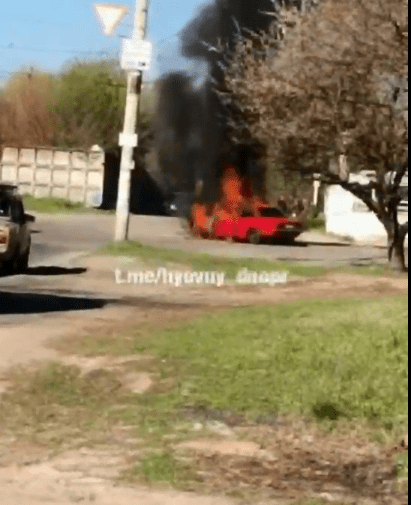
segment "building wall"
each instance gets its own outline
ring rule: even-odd
[[[42,148],[20,148],[4,147],[0,165],[0,181],[4,183],[10,183],[18,185],[20,193],[24,195],[31,195],[37,197],[55,197],[85,204],[90,207],[98,207],[102,203],[104,179],[104,167],[105,157],[104,152],[96,145],[88,152],[76,150],[70,151],[57,150]]]
[[[373,212],[372,212],[357,198],[349,192],[337,185],[327,187],[325,194],[325,210],[326,232],[345,237],[349,237],[359,242],[369,243],[375,241],[386,239],[387,235],[384,227]],[[401,224],[408,221],[408,202],[404,201],[400,207],[399,220]],[[357,175],[356,180],[365,184],[369,181]],[[408,244],[408,235],[406,239],[406,244]]]

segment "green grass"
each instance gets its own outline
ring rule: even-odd
[[[392,297],[378,300],[359,300],[309,301],[277,306],[242,308],[216,313],[208,313],[193,322],[155,332],[154,327],[137,328],[124,335],[92,337],[77,340],[73,351],[89,355],[113,354],[117,355],[147,355],[154,358],[151,362],[145,362],[143,367],[158,370],[160,390],[148,393],[139,401],[144,413],[144,421],[133,405],[122,413],[130,421],[138,423],[142,427],[163,433],[174,421],[174,417],[166,414],[184,405],[194,405],[241,413],[250,419],[260,416],[292,413],[307,416],[332,425],[340,420],[359,421],[390,433],[405,430],[407,425],[408,385],[408,297]]]
[[[158,452],[152,452],[143,457],[140,461],[124,474],[124,479],[133,481],[137,478],[147,484],[169,484],[176,488],[181,488],[190,481],[198,480],[195,473],[191,468],[180,460],[176,459],[171,451],[162,451]]]
[[[246,268],[251,271],[264,272],[282,272],[287,271],[290,275],[303,276],[315,276],[324,275],[328,270],[323,267],[296,265],[288,262],[272,261],[262,259],[244,258],[229,258],[205,254],[191,253],[176,249],[169,249],[146,245],[133,241],[117,244],[111,243],[98,250],[97,254],[135,258],[143,261],[149,265],[163,266],[165,264],[176,264],[183,265],[195,271],[224,271],[228,279],[235,279],[240,269]]]
[[[13,383],[12,389],[0,395],[0,425],[4,429],[21,430],[35,433],[45,431],[50,423],[62,425],[66,427],[86,427],[99,421],[106,408],[117,401],[124,400],[128,395],[122,388],[121,383],[112,372],[100,370],[87,376],[82,376],[79,368],[74,366],[67,366],[53,362],[33,372],[18,371],[12,375]]]
[[[337,272],[362,275],[383,276],[402,276],[405,275],[389,270],[387,261],[387,267],[376,265],[353,267],[348,266],[336,268],[329,268],[321,266],[314,266],[295,263],[291,261],[273,261],[255,258],[233,258],[197,253],[192,253],[177,249],[170,249],[143,244],[135,241],[130,241],[119,243],[110,243],[96,251],[96,254],[101,255],[135,258],[152,267],[162,267],[168,264],[173,266],[178,265],[194,271],[214,271],[225,272],[227,279],[235,279],[239,271],[244,268],[254,272],[288,272],[289,276],[310,277],[319,277],[328,273]]]
[[[401,455],[397,457],[397,469],[398,477],[404,479],[408,479],[408,467],[409,463],[408,458],[408,450],[407,453],[401,454]]]
[[[308,221],[307,225],[309,230],[316,230],[324,232],[326,231],[326,226],[325,219],[322,217],[313,217]]]
[[[23,438],[33,436],[43,444],[66,444],[73,438],[92,439],[94,433],[110,437],[110,425],[134,426],[136,436],[144,439],[148,452],[122,476],[127,480],[151,483],[167,483],[181,489],[196,482],[195,471],[173,453],[172,445],[193,436],[193,419],[182,414],[182,407],[195,406],[238,413],[252,421],[258,417],[294,414],[308,417],[329,428],[349,424],[396,438],[408,430],[408,301],[406,296],[372,300],[343,300],[309,301],[277,306],[251,307],[211,313],[181,325],[174,323],[161,331],[149,325],[108,337],[86,337],[71,351],[93,355],[147,356],[147,360],[135,361],[136,371],[149,371],[155,380],[155,387],[142,395],[133,394],[124,389],[116,373],[102,370],[82,376],[78,367],[52,363],[32,372],[18,372],[12,378],[12,389],[0,396],[0,425],[3,431]],[[398,478],[408,478],[408,457],[402,454],[398,460]]]
[[[145,434],[167,432],[175,422],[174,412],[182,406],[193,405],[240,413],[251,419],[266,415],[292,414],[303,415],[334,425],[338,421],[359,421],[389,432],[405,431],[407,426],[408,388],[408,296],[379,299],[308,301],[276,306],[238,308],[204,315],[192,322],[171,326],[159,331],[152,325],[131,329],[123,335],[83,337],[74,343],[72,352],[88,355],[146,356],[151,359],[141,361],[142,370],[157,375],[156,388],[140,397],[128,399],[120,415],[123,421],[136,425]],[[57,403],[69,407],[73,404],[92,406],[104,400],[108,388],[114,387],[111,377],[100,377],[101,383],[86,383],[73,368],[51,369],[46,370],[46,375],[35,376],[30,387],[43,404]],[[31,405],[34,400],[24,389],[23,404]]]
[[[82,203],[71,202],[67,200],[53,197],[37,198],[30,196],[24,196],[24,203],[26,210],[40,213],[57,214],[66,214],[99,213],[104,212],[97,209],[87,207]]]
[[[366,421],[388,430],[406,426],[408,394],[408,308],[405,296],[383,300],[365,300],[294,303],[286,306],[238,309],[222,314],[204,317],[193,323],[136,341],[135,352],[150,352],[168,366],[168,373],[178,376],[178,386],[170,394],[175,405],[203,405],[223,410],[227,409],[251,415],[262,414],[294,413],[311,416],[319,420],[336,421],[343,419]]]

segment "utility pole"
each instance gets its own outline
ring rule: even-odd
[[[136,135],[136,127],[138,127],[138,120],[141,96],[142,78],[142,71],[133,71],[128,72],[126,105],[123,132],[120,136],[120,142],[122,148],[117,201],[115,233],[115,241],[118,242],[127,240],[128,236],[130,213],[130,202],[131,172],[134,168],[133,152],[138,143],[138,138]],[[148,9],[150,0],[136,0],[136,7],[133,30],[132,39],[144,39],[146,35],[148,19]],[[129,141],[132,137],[136,140],[133,142]]]

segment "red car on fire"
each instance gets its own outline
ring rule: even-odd
[[[212,237],[219,239],[230,239],[234,241],[247,242],[254,244],[258,244],[264,242],[291,243],[304,231],[302,223],[293,219],[287,218],[279,209],[267,207],[260,209],[260,216],[255,217],[253,216],[244,217],[244,216],[233,218],[217,220],[214,225],[212,231]]]
[[[221,180],[221,196],[219,201],[213,204],[202,203],[198,201],[193,205],[190,225],[193,233],[204,238],[221,239],[257,244],[261,242],[282,242],[290,243],[304,231],[304,226],[302,222],[288,217],[279,209],[269,205],[263,197],[253,192],[250,177],[242,176],[234,166],[227,166]]]

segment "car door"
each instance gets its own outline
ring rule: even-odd
[[[26,225],[24,215],[24,209],[22,203],[19,199],[13,199],[11,207],[11,220],[15,228],[16,238],[16,254],[21,255],[27,250],[28,244]]]

